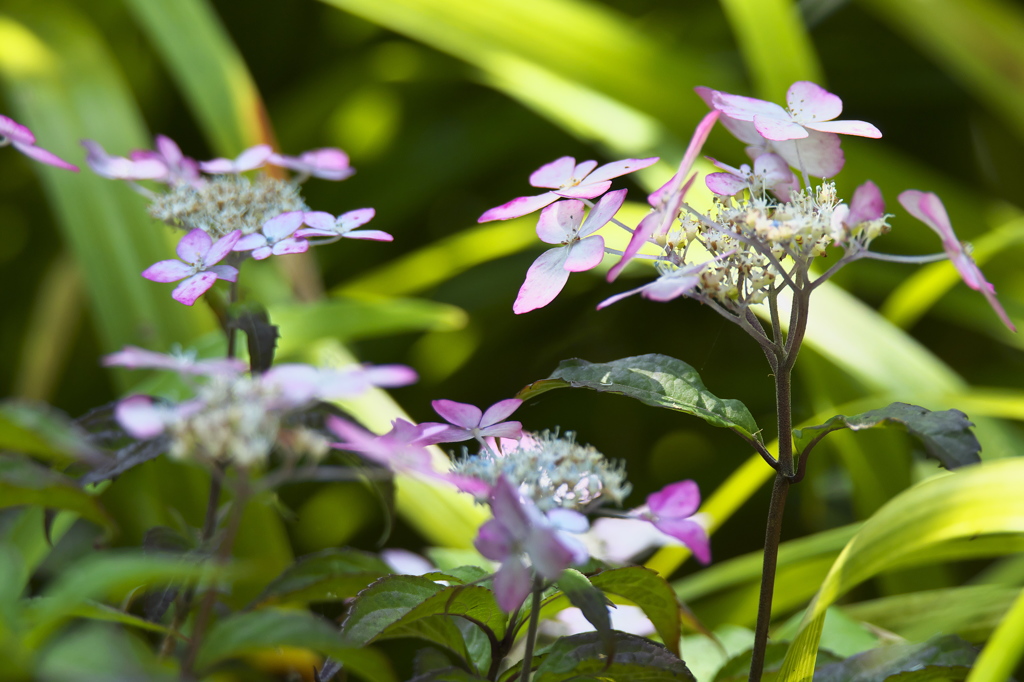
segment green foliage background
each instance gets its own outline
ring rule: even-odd
[[[879,185],[896,217],[876,248],[899,254],[938,251],[938,238],[899,209],[894,197],[907,187],[938,192],[1013,319],[1024,320],[1024,270],[1018,267],[1024,230],[1024,11],[1004,0],[883,0],[792,2],[785,0],[333,0],[318,2],[150,0],[33,3],[9,0],[0,11],[0,110],[33,127],[41,144],[82,166],[81,137],[97,139],[113,154],[148,146],[153,132],[168,134],[197,159],[234,155],[247,145],[275,140],[286,153],[336,145],[348,150],[359,173],[342,184],[311,181],[304,190],[310,206],[336,213],[373,205],[376,228],[394,233],[394,244],[340,244],[284,265],[247,263],[252,292],[283,326],[282,355],[314,361],[351,352],[362,361],[410,363],[422,374],[420,383],[391,395],[416,421],[434,418],[428,401],[441,397],[483,405],[508,397],[570,356],[597,362],[646,353],[672,354],[694,365],[715,394],[744,401],[763,427],[772,424],[772,381],[754,343],[709,311],[684,300],[665,305],[634,299],[595,313],[598,301],[637,282],[625,276],[611,287],[597,274],[576,275],[552,306],[520,317],[510,311],[517,290],[539,247],[531,219],[476,226],[480,212],[526,192],[528,173],[560,155],[602,159],[658,154],[666,160],[629,184],[633,203],[668,177],[705,106],[692,91],[698,85],[780,101],[792,80],[813,79],[844,98],[844,117],[873,121],[884,133],[882,141],[844,139],[848,163],[838,182],[841,196],[869,177]],[[116,183],[41,167],[6,149],[0,156],[0,285],[7,293],[0,332],[0,392],[49,402],[75,416],[138,385],[139,376],[103,371],[96,358],[129,342],[164,351],[176,343],[217,352],[212,315],[173,303],[165,286],[142,281],[137,272],[171,251],[173,234],[146,217],[143,200]],[[1024,446],[1021,343],[944,263],[916,269],[889,263],[860,262],[813,302],[811,331],[798,370],[795,416],[810,423],[899,401],[964,410],[976,423],[987,460],[1017,456]],[[646,493],[680,477],[699,481],[713,519],[715,564],[701,573],[684,566],[679,591],[708,626],[753,624],[758,561],[744,555],[761,545],[769,470],[727,432],[616,397],[558,390],[524,406],[517,416],[532,430],[560,426],[627,464],[638,505]],[[791,497],[777,609],[779,619],[805,606],[853,530],[891,498],[931,471],[900,433],[831,435]],[[358,485],[292,488],[274,505],[253,508],[250,538],[240,537],[239,554],[260,560],[251,591],[274,576],[297,555],[345,542],[371,547],[383,525],[381,513]],[[913,570],[884,567],[854,593],[851,609],[892,630],[909,591],[974,604],[971,587],[1003,589],[999,608],[968,617],[919,612],[943,631],[969,631],[983,641],[1024,581],[1020,554],[995,562],[957,553]],[[117,543],[137,544],[144,529],[179,513],[198,525],[206,497],[201,473],[161,460],[121,478],[100,499],[121,526]],[[472,535],[473,509],[411,484],[399,500],[398,544],[465,546]],[[718,129],[705,152],[730,164],[745,161],[740,144]],[[378,396],[358,408],[379,426],[398,413],[396,404]],[[686,555],[663,551],[653,564],[672,571]],[[991,555],[1018,551],[1000,544]]]

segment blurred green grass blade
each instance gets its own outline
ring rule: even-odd
[[[891,566],[895,561],[936,544],[962,538],[1004,533],[1024,533],[1024,496],[1019,495],[1024,482],[1024,460],[1013,458],[964,468],[954,474],[940,475],[906,491],[892,500],[868,520],[839,556],[808,609],[801,624],[799,634],[790,647],[779,679],[787,682],[811,680],[825,611],[841,596],[857,585]]]
[[[1024,11],[1019,4],[1000,0],[862,0],[863,4],[896,32],[903,35],[947,71],[1014,130],[1020,140],[1024,140]]]
[[[796,3],[791,0],[719,0],[730,24],[754,85],[756,96],[769,101],[784,103],[787,89],[796,80],[809,80],[824,86],[824,73]]]
[[[1000,682],[1009,678],[1024,653],[1024,591],[1020,591],[1012,606],[983,649],[967,678],[967,682]]]
[[[258,143],[272,141],[265,110],[254,82],[243,59],[210,4],[204,0],[126,0],[126,4],[159,52],[217,153],[234,157],[244,148]]]
[[[78,174],[34,164],[59,218],[63,235],[83,273],[102,348],[110,351],[131,343],[162,350],[177,342],[185,343],[213,325],[210,315],[174,303],[165,286],[151,284],[138,276],[145,267],[169,255],[169,236],[144,215],[143,199],[123,185],[94,176],[87,169]],[[24,10],[0,17],[0,73],[18,119],[33,129],[43,147],[80,164],[83,155],[78,143],[81,138],[94,138],[116,154],[149,144],[138,110],[100,35],[70,6],[55,1],[39,11]]]

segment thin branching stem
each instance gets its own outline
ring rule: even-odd
[[[520,678],[520,682],[530,682],[532,671],[532,659],[538,631],[539,616],[543,586],[543,581],[539,575],[535,575],[532,593],[531,611],[529,617],[529,624],[526,637],[525,648]]]

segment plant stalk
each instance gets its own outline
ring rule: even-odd
[[[543,589],[543,583],[540,575],[535,575],[532,593],[532,602],[522,668],[520,678],[520,682],[530,682],[532,672],[531,668],[534,649],[538,632],[539,614]]]

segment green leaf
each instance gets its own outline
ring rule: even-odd
[[[948,635],[935,638],[923,644],[895,644],[873,649],[851,657],[841,662],[819,667],[814,674],[815,682],[874,682],[878,680],[909,682],[923,682],[927,680],[960,679],[967,672],[977,655],[977,650],[964,640],[954,635]]]
[[[533,676],[533,682],[559,682],[578,677],[586,679],[592,677],[611,680],[629,680],[639,682],[674,682],[683,681],[696,682],[685,663],[663,647],[644,638],[618,631],[613,631],[616,657],[610,662],[604,654],[604,645],[597,633],[591,632],[560,638],[548,650]]]
[[[61,412],[47,405],[10,401],[0,403],[0,450],[8,450],[31,455],[55,462],[66,463],[72,460],[102,458],[102,454],[89,444],[86,433]]]
[[[352,597],[372,583],[390,572],[388,566],[378,558],[368,553],[350,549],[328,549],[320,552],[300,558],[269,585],[255,602],[259,604],[273,604],[284,602],[336,601]]]
[[[397,679],[387,658],[373,649],[353,647],[347,644],[334,626],[325,620],[305,611],[293,611],[273,609],[261,610],[237,614],[220,621],[210,630],[199,651],[196,662],[198,668],[205,668],[226,659],[253,652],[285,646],[308,648],[327,654],[342,663],[344,667],[368,680],[387,682]]]
[[[972,424],[964,413],[957,410],[931,411],[921,407],[897,402],[886,407],[850,417],[838,415],[821,425],[794,430],[794,443],[798,452],[802,452],[810,445],[834,430],[845,428],[860,430],[880,426],[901,428],[920,440],[931,458],[938,460],[944,468],[951,469],[979,462],[981,446],[971,430]]]
[[[1003,621],[989,639],[977,660],[968,678],[968,682],[997,682],[1008,678],[1024,653],[1024,591],[1021,591],[1005,616]]]
[[[681,655],[679,651],[681,608],[675,592],[670,584],[662,577],[652,570],[641,566],[630,566],[603,571],[591,577],[590,582],[600,590],[626,598],[642,610],[651,621],[666,647],[677,656]]]
[[[549,378],[535,382],[518,392],[517,397],[525,400],[550,390],[568,387],[581,387],[603,392],[616,393],[639,400],[645,404],[681,412],[699,417],[714,426],[732,429],[745,437],[760,440],[759,430],[749,410],[738,400],[720,399],[707,390],[695,369],[683,361],[660,354],[646,354],[604,363],[593,363],[578,359],[564,360]]]
[[[451,667],[443,669],[431,671],[415,677],[409,680],[409,682],[486,682],[487,678],[478,676],[456,667]]]
[[[557,582],[558,589],[562,591],[574,606],[579,608],[585,618],[595,629],[598,635],[605,645],[604,654],[609,657],[614,657],[614,641],[612,633],[608,601],[601,590],[591,583],[587,577],[578,571],[570,568],[564,571]]]
[[[23,505],[36,505],[50,509],[68,509],[101,526],[111,535],[116,531],[116,524],[95,498],[78,487],[74,480],[25,458],[12,456],[0,456],[0,507],[9,507]]]

